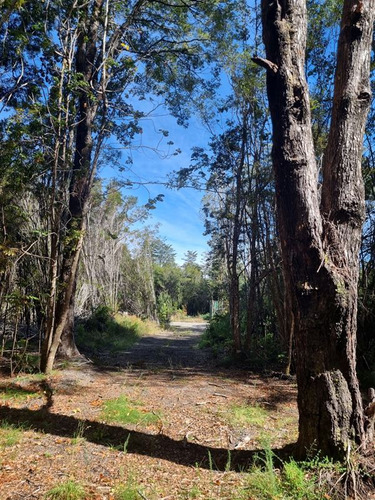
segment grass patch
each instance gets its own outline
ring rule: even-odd
[[[316,468],[306,467],[306,463],[299,463],[291,459],[287,462],[281,462],[277,468],[275,465],[275,455],[270,449],[266,449],[263,456],[258,456],[252,468],[248,474],[245,487],[236,500],[244,500],[250,498],[255,498],[258,500],[322,500],[330,497],[327,493],[327,489],[324,484],[318,484],[317,475],[320,463],[316,464]]]
[[[228,419],[231,424],[240,427],[244,427],[252,425],[252,426],[263,427],[267,420],[268,416],[268,412],[263,408],[259,406],[232,406],[226,415]]]
[[[15,380],[18,382],[36,382],[45,380],[48,376],[51,377],[51,376],[56,374],[56,370],[53,370],[47,377],[47,375],[43,373],[27,374],[22,374],[17,376]]]
[[[23,427],[16,426],[5,422],[1,422],[0,427],[0,449],[3,449],[7,447],[10,447],[16,444],[21,440],[24,429]]]
[[[68,480],[57,485],[47,492],[44,499],[55,500],[84,500],[86,497],[85,489],[82,485],[72,480]]]
[[[39,395],[38,393],[26,390],[22,388],[14,387],[1,387],[0,390],[0,399],[3,401],[15,400],[19,401],[26,400],[33,397],[38,397]]]
[[[78,325],[76,335],[77,345],[82,348],[86,348],[92,351],[105,350],[112,352],[116,352],[128,349],[144,335],[149,335],[158,329],[157,325],[149,321],[143,321],[139,318],[135,316],[127,316],[120,314],[112,315],[110,311],[107,307],[99,307],[90,318]]]
[[[119,398],[108,400],[103,405],[102,414],[102,418],[109,422],[113,422],[125,424],[148,424],[155,423],[160,420],[160,415],[150,412],[142,407],[142,403],[138,402],[130,401],[124,396],[120,396]]]
[[[113,493],[113,499],[116,500],[139,500],[142,498],[140,494],[139,493],[140,490],[138,486],[133,483],[133,481],[129,481],[124,485],[117,485]]]

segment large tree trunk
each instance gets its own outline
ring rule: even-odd
[[[345,1],[339,42],[331,130],[324,162],[324,176],[321,207],[318,190],[317,171],[311,126],[309,95],[304,71],[307,18],[305,0],[263,0],[263,33],[267,59],[254,59],[267,68],[267,87],[273,127],[273,161],[276,185],[277,209],[285,277],[295,322],[296,367],[298,384],[299,434],[297,455],[302,456],[314,448],[327,455],[342,458],[348,451],[352,439],[362,446],[366,446],[365,420],[356,372],[356,336],[358,255],[364,212],[364,195],[361,173],[361,158],[364,127],[370,101],[369,78],[370,55],[375,6],[375,0],[363,2]]]

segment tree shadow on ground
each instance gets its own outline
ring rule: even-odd
[[[262,450],[230,450],[223,448],[213,448],[182,440],[178,441],[162,434],[149,434],[119,426],[89,420],[79,419],[72,416],[51,413],[46,406],[38,410],[20,409],[5,407],[0,407],[0,419],[10,424],[21,425],[25,428],[39,432],[65,437],[73,438],[79,429],[82,436],[88,441],[98,445],[112,447],[127,452],[170,461],[180,465],[207,468],[212,468],[219,471],[229,470],[244,471],[250,467],[256,455],[262,454]],[[283,448],[273,450],[279,459],[284,459],[292,454],[294,445],[289,445]]]

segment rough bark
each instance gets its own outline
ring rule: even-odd
[[[318,193],[317,172],[311,125],[309,95],[304,71],[307,17],[305,0],[262,0],[263,34],[266,51],[267,86],[273,129],[273,161],[276,185],[277,209],[285,278],[295,322],[296,366],[298,385],[299,429],[297,454],[302,456],[312,449],[318,449],[327,455],[341,458],[346,454],[352,439],[362,446],[366,446],[365,420],[355,367],[358,264],[358,254],[364,214],[364,197],[361,173],[361,158],[364,127],[370,101],[369,78],[369,66],[375,6],[375,0],[364,2],[345,1],[338,50],[331,129],[324,161],[324,176],[321,207]]]

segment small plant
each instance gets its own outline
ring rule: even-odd
[[[68,480],[57,485],[46,493],[45,498],[51,500],[84,500],[86,496],[84,487],[80,484],[72,480]]]
[[[74,445],[78,444],[84,440],[84,435],[86,428],[86,424],[84,421],[80,420],[79,421],[77,427],[77,428],[71,441]]]
[[[314,471],[307,472],[303,463],[297,463],[292,459],[288,462],[280,462],[279,468],[275,466],[275,456],[270,448],[266,448],[262,457],[258,456],[254,465],[248,475],[247,482],[247,486],[241,499],[254,498],[258,500],[272,500],[276,499],[285,500],[322,500],[329,497],[323,487],[318,485]]]
[[[181,500],[192,500],[197,498],[201,496],[203,494],[202,493],[197,484],[193,485],[189,491],[186,491],[182,493]]]
[[[137,485],[132,477],[129,477],[126,483],[117,485],[113,492],[113,496],[114,500],[139,500],[145,498],[141,492],[141,488]]]
[[[0,423],[0,449],[7,447],[13,446],[19,442],[22,436],[22,431],[25,430],[21,427],[18,427],[14,425],[4,422]]]
[[[116,422],[124,424],[148,424],[156,422],[161,419],[159,415],[148,411],[142,408],[142,403],[130,401],[124,396],[120,396],[119,398],[108,400],[103,404],[102,418],[109,422]]]

